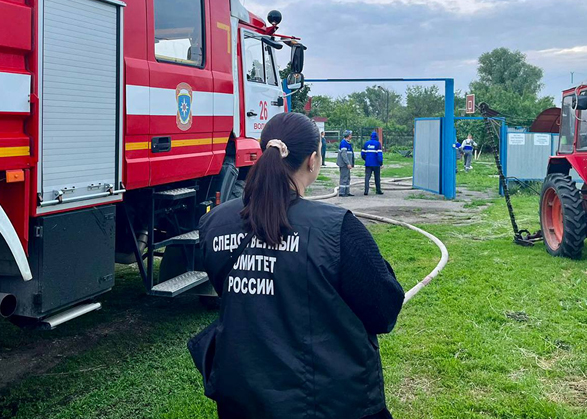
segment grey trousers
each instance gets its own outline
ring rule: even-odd
[[[381,192],[381,179],[380,172],[381,168],[379,166],[371,167],[367,167],[366,165],[365,170],[365,188],[364,193],[368,195],[369,189],[369,183],[372,173],[374,176],[375,180],[376,190],[377,192]]]
[[[350,192],[350,181],[351,175],[350,171],[351,170],[346,167],[340,167],[340,179],[339,184],[340,186],[339,191],[339,195],[344,196],[348,195]]]
[[[473,151],[472,150],[470,151],[464,151],[464,165],[467,170],[471,168],[471,164],[473,155]]]

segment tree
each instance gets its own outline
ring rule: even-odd
[[[541,82],[543,75],[542,69],[526,62],[526,55],[518,51],[512,51],[506,48],[498,48],[483,54],[479,58],[478,74],[479,80],[471,83],[471,90],[477,90],[488,89],[494,87],[500,87],[507,91],[520,95],[531,94],[538,95],[544,85]]]
[[[511,51],[506,48],[499,48],[484,54],[479,58],[478,79],[470,83],[471,92],[477,96],[477,103],[486,102],[492,107],[510,118],[531,123],[539,113],[546,109],[554,106],[554,99],[549,96],[540,98],[539,94],[543,86],[542,82],[543,72],[540,68],[527,63],[525,55],[518,51]]]
[[[291,97],[292,101],[292,109],[289,111],[300,113],[305,113],[304,108],[309,99],[310,89],[310,85],[305,85],[302,88],[294,92]],[[280,71],[280,76],[281,80],[286,80],[291,72],[291,67],[289,63],[286,68]]]
[[[361,107],[361,104],[352,99],[345,97],[339,98],[334,101],[334,106],[332,112],[327,116],[329,119],[329,126],[338,127],[355,131],[362,126],[362,121],[364,118],[364,114]]]
[[[509,125],[529,127],[534,120],[543,110],[554,107],[554,99],[550,96],[538,97],[543,86],[542,82],[543,72],[540,68],[527,63],[525,55],[518,51],[511,51],[505,48],[499,48],[484,54],[479,58],[478,79],[470,83],[471,93],[475,94],[477,103],[485,102],[492,108],[496,110],[506,117],[506,121]],[[481,142],[486,141],[483,129],[479,126],[471,129],[473,135]]]
[[[333,112],[335,105],[334,101],[331,97],[327,96],[317,95],[312,97],[312,108],[309,114],[310,117],[318,116],[327,117]]]
[[[402,106],[402,96],[394,91],[380,86],[371,86],[362,92],[356,92],[349,95],[349,98],[355,101],[362,109],[365,116],[377,118],[381,121],[389,121],[390,117]]]

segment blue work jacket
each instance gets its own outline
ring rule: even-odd
[[[365,167],[375,167],[383,165],[383,155],[380,142],[376,139],[372,139],[366,142],[363,147],[361,151],[361,158],[365,161]]]

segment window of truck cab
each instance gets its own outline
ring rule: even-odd
[[[562,105],[561,121],[559,145],[559,153],[568,154],[573,152],[576,123],[575,111],[572,105],[572,95],[564,97]]]
[[[273,47],[264,44],[265,68],[266,74],[267,84],[274,86],[278,86],[278,79],[276,74],[276,70],[275,61],[273,53]]]
[[[247,81],[275,86],[278,86],[278,79],[274,55],[273,48],[263,42],[260,36],[250,32],[244,32],[244,49],[245,73]]]
[[[587,110],[583,110],[579,112],[579,126],[577,142],[576,149],[580,152],[587,152]],[[587,90],[583,90],[578,96],[587,96]]]
[[[263,44],[259,38],[250,33],[246,32],[244,36],[244,46],[245,68],[245,72],[247,81],[257,83],[265,83],[265,76]]]
[[[180,2],[176,0],[154,0],[155,40],[155,56],[158,61],[167,62],[203,68],[205,64],[205,25],[203,0],[184,0]],[[182,7],[177,7],[179,2]]]

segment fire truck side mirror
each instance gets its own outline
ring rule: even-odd
[[[582,94],[577,97],[578,96],[574,95],[572,101],[572,105],[573,109],[580,110],[587,110],[587,96]]]
[[[291,69],[292,73],[302,73],[304,65],[304,52],[306,48],[303,44],[299,43],[292,43],[291,47],[292,51],[291,56]]]
[[[304,77],[302,73],[295,73],[291,72],[288,77],[286,82],[288,89],[292,91],[300,89],[304,86]]]

